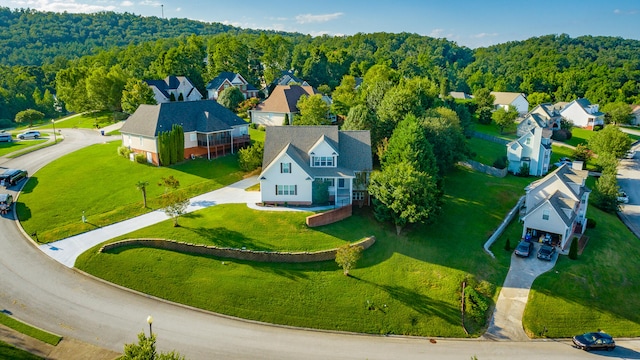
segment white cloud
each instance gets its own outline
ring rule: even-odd
[[[46,0],[26,0],[16,2],[22,6],[41,11],[61,12],[78,13],[89,13],[103,11],[114,11],[117,7],[113,5],[96,5],[94,1],[92,4],[87,3],[77,2],[74,0],[52,0],[54,1]]]
[[[140,5],[146,6],[150,6],[157,7],[162,5],[161,2],[150,0],[144,0],[137,3]]]
[[[130,7],[134,5],[134,3],[130,1],[126,0],[121,2],[120,6],[125,7]]]
[[[480,39],[490,37],[495,37],[499,35],[498,33],[479,33],[471,36],[472,38],[476,38]]]
[[[295,17],[297,23],[301,24],[314,23],[319,23],[331,21],[336,19],[345,14],[341,12],[330,14],[321,14],[317,15],[309,14],[302,14]]]
[[[638,13],[638,11],[637,9],[625,10],[618,9],[614,9],[613,13],[617,15],[634,15]]]
[[[180,12],[182,9],[183,8],[179,7],[175,9],[176,12]]]
[[[428,36],[435,38],[441,38],[445,36],[443,35],[445,31],[445,30],[440,28],[436,28],[431,31]]]

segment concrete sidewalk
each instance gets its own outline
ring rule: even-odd
[[[148,226],[156,224],[169,218],[161,209],[117,223],[51,243],[40,245],[40,249],[55,260],[72,269],[78,256],[92,247],[108,240]],[[260,200],[260,193],[256,191],[247,192],[245,189],[258,183],[257,176],[253,176],[217,190],[191,198],[187,213],[199,210],[219,204],[236,203],[257,204]],[[91,214],[86,214],[86,221],[91,223]]]

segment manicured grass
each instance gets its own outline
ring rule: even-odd
[[[251,140],[264,143],[265,138],[266,134],[266,131],[259,130],[257,129],[249,128],[249,133]]]
[[[14,318],[7,315],[3,313],[0,313],[0,323],[21,333],[44,342],[55,346],[59,343],[62,337],[52,334],[19,321]]]
[[[474,130],[478,132],[497,137],[505,139],[510,141],[518,138],[516,132],[515,125],[513,128],[507,129],[501,134],[498,126],[493,123],[487,125],[476,122],[474,124]]]
[[[498,143],[478,138],[471,138],[467,139],[467,143],[471,150],[476,155],[470,160],[474,160],[487,165],[492,166],[495,161],[499,158],[507,155],[506,146]]]
[[[8,142],[0,142],[0,156],[4,156],[8,154],[13,152],[22,151],[29,147],[40,144],[47,141],[46,139],[40,139],[36,140],[28,140]]]
[[[239,169],[236,156],[227,156],[211,161],[204,159],[197,159],[169,167],[157,167],[133,162],[118,156],[116,150],[120,142],[112,142],[92,146],[67,155],[55,161],[31,176],[17,202],[18,217],[28,235],[37,232],[39,242],[50,242],[129,218],[160,207],[159,197],[165,189],[157,185],[163,177],[173,176],[180,181],[181,188],[189,197],[217,189],[241,179],[243,174]],[[136,187],[137,181],[147,181],[147,208],[142,208],[142,194]],[[87,220],[86,224],[81,221],[83,210]]]
[[[0,341],[0,358],[4,359],[21,360],[41,360],[41,358],[28,352],[14,347],[4,342]]]
[[[121,114],[117,115],[115,121],[113,112],[106,111],[106,112],[87,113],[56,122],[55,125],[55,129],[74,128],[78,128],[95,129],[97,124],[101,128],[113,124],[121,119]],[[53,125],[49,122],[39,127],[42,129],[52,129]]]
[[[571,130],[572,134],[572,138],[566,141],[565,142],[570,145],[576,146],[583,143],[586,145],[588,141],[596,132],[591,130],[588,130],[580,128],[575,128],[575,127]]]
[[[620,221],[616,215],[607,214],[590,205],[588,212],[589,217],[597,220],[597,226],[586,231],[589,240],[583,253],[574,261],[562,255],[554,270],[539,277],[534,283],[524,315],[523,324],[528,333],[533,336],[537,336],[547,327],[546,337],[569,337],[576,334],[601,329],[614,336],[621,337],[639,336],[640,332],[640,296],[640,267],[631,265],[640,255],[638,240]]]
[[[326,245],[314,244],[314,248],[358,239],[372,235],[376,236],[377,243],[366,251],[350,277],[345,277],[333,261],[305,264],[259,263],[188,255],[162,250],[131,247],[104,254],[92,249],[81,255],[76,263],[76,267],[112,282],[163,298],[221,313],[262,321],[304,327],[383,334],[466,337],[460,322],[460,288],[463,280],[486,295],[490,304],[508,269],[508,263],[495,261],[483,252],[482,245],[523,191],[525,178],[510,177],[501,179],[463,169],[458,169],[446,179],[446,195],[442,213],[429,225],[410,226],[398,238],[392,225],[379,223],[374,219],[370,208],[354,208],[354,216],[337,223],[309,230],[294,216],[290,218],[282,214],[256,213],[241,206],[216,207],[194,213],[192,219],[184,219],[185,226],[198,231],[191,238],[227,244],[269,248],[304,248],[314,237],[329,236]],[[154,226],[136,233],[159,237],[180,236],[196,231],[180,228],[172,234],[169,223]],[[478,322],[470,320],[465,324],[473,337],[481,334],[485,322],[482,317]],[[245,221],[242,230],[235,230]]]

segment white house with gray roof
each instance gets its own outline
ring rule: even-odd
[[[586,215],[590,190],[586,187],[585,182],[589,171],[583,170],[580,162],[574,162],[573,165],[565,164],[541,179],[533,182],[525,189],[526,195],[524,209],[524,215],[520,218],[524,222],[522,236],[526,238],[530,237],[535,241],[547,235],[562,249],[566,248],[574,236],[580,238],[585,231],[587,219]]]
[[[551,137],[552,131],[545,128],[536,127],[526,133],[516,140],[510,142],[506,145],[507,149],[508,171],[518,175],[524,169],[523,165],[528,168],[528,175],[535,176],[541,176],[548,173],[552,148],[551,147]]]
[[[571,121],[575,126],[592,130],[597,126],[604,126],[604,113],[600,112],[598,104],[591,104],[590,101],[584,98],[579,98],[564,106],[560,112],[561,116]]]
[[[194,157],[207,157],[208,159],[229,153],[234,153],[238,148],[250,145],[248,123],[226,108],[213,100],[201,100],[203,101],[161,103],[156,105],[142,105],[129,117],[121,128],[122,144],[130,149],[135,153],[145,153],[148,162],[159,166],[158,151],[158,137],[160,133],[171,130],[174,123],[182,126],[184,133],[185,158]]]
[[[369,131],[340,131],[337,126],[280,126],[266,128],[262,173],[260,174],[261,198],[263,203],[274,204],[309,205],[313,203],[313,192],[314,180],[321,180],[329,184],[329,200],[340,206],[351,204],[353,200],[363,200],[366,196],[366,188],[355,180],[359,172],[368,175],[372,168],[372,157]]]
[[[510,105],[516,108],[519,114],[526,114],[528,110],[529,103],[524,93],[506,92],[500,92],[494,91],[490,94],[494,96],[494,102],[493,104],[496,110],[502,107],[504,110],[508,110]]]
[[[161,103],[175,101],[182,99],[181,101],[197,101],[203,99],[202,95],[188,78],[184,76],[175,76],[171,75],[162,80],[145,80],[145,81],[154,93],[154,96],[157,103]]]

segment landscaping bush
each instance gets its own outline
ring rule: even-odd
[[[145,154],[143,153],[137,153],[134,158],[136,162],[141,164],[145,164],[147,163],[147,159]]]
[[[128,159],[131,153],[131,151],[128,147],[124,146],[121,146],[117,148],[117,154],[121,156]]]
[[[263,125],[258,125],[258,130],[261,131],[266,131],[266,127]]]
[[[247,171],[252,171],[256,169],[262,165],[262,160],[264,152],[264,144],[261,142],[255,142],[254,144],[246,148],[238,150],[238,156],[239,166],[242,170]]]
[[[507,156],[499,156],[494,162],[492,166],[495,168],[500,169],[505,169],[507,166],[508,160]]]
[[[319,179],[315,179],[312,184],[312,203],[315,205],[324,205],[329,203],[329,182],[326,182]]]
[[[596,226],[596,222],[595,220],[591,218],[587,218],[586,228],[589,229],[595,228]]]
[[[475,321],[479,323],[482,322],[489,307],[489,303],[486,298],[472,287],[468,286],[465,290],[465,311],[467,316]]]
[[[528,163],[522,163],[520,168],[517,174],[515,175],[522,177],[528,177],[530,174],[530,168]]]
[[[249,127],[253,129],[257,129],[258,125],[255,123],[250,123]]]
[[[0,128],[4,129],[13,127],[14,125],[15,127],[15,123],[9,119],[0,119]]]
[[[506,241],[504,249],[507,251],[511,251],[511,247],[510,238],[507,238]]]
[[[564,141],[568,140],[572,138],[572,134],[570,130],[564,129],[560,129],[555,131],[554,131],[551,138],[554,140],[559,141]]]
[[[573,260],[577,260],[578,256],[578,245],[579,239],[576,237],[574,237],[571,244],[570,249],[568,256],[569,258]]]

